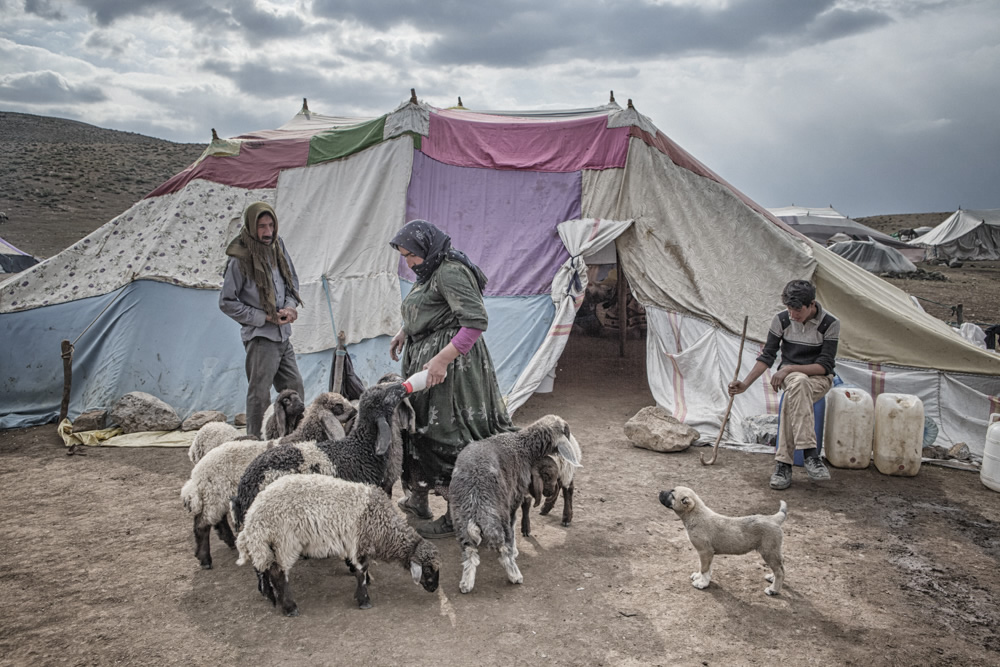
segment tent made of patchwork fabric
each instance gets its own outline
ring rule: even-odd
[[[908,242],[912,246],[926,249],[927,259],[990,260],[1000,259],[1000,209],[976,210],[960,209],[931,230]]]
[[[406,221],[422,217],[440,226],[488,275],[485,298],[490,323],[485,335],[509,409],[514,412],[554,371],[587,288],[588,264],[613,244],[634,298],[646,309],[648,379],[657,403],[712,438],[720,425],[745,315],[750,323],[742,367],[749,369],[759,352],[784,285],[791,279],[813,279],[821,303],[843,320],[838,370],[844,379],[870,390],[918,394],[946,442],[981,443],[1000,388],[1000,359],[975,347],[912,304],[906,294],[812,241],[748,198],[668,138],[632,106],[517,113],[440,109],[413,100],[374,120],[323,116],[305,109],[279,129],[213,140],[200,159],[79,243],[0,285],[0,327],[7,343],[0,350],[0,428],[52,422],[58,412],[63,380],[60,340],[75,343],[69,415],[109,405],[128,391],[143,390],[170,403],[182,417],[204,408],[239,413],[245,406],[246,378],[238,325],[217,309],[227,242],[237,234],[243,207],[256,200],[270,201],[278,213],[280,233],[297,269],[304,305],[291,330],[309,399],[327,387],[338,331],[344,330],[356,373],[368,384],[398,366],[388,356],[389,340],[401,327],[400,302],[415,278],[387,242]],[[745,438],[741,419],[778,409],[766,377],[735,400],[728,437]]]

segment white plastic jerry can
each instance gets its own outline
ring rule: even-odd
[[[1000,492],[1000,413],[992,413],[990,417],[985,444],[980,476],[983,484],[992,490]]]
[[[839,468],[863,469],[868,467],[872,458],[874,431],[874,403],[869,393],[855,387],[838,386],[832,388],[826,396],[826,411],[823,441],[824,445],[823,454],[830,464]]]
[[[914,395],[891,393],[885,393],[878,396],[875,402],[875,416],[873,450],[876,468],[884,474],[899,476],[916,476],[921,466],[924,423],[924,413],[922,401]]]

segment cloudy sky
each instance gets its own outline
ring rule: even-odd
[[[276,127],[296,114],[305,96],[312,110],[328,115],[375,116],[393,109],[415,88],[422,101],[444,108],[461,99],[471,109],[549,109],[591,107],[606,103],[611,89],[622,106],[629,97],[659,128],[762,206],[831,206],[850,216],[1000,207],[1000,0],[229,0],[0,0],[0,110],[64,117],[181,142],[207,143],[213,126],[222,137]]]

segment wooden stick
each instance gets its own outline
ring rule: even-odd
[[[710,460],[706,461],[703,452],[700,457],[702,465],[712,465],[716,461],[719,447],[724,432],[728,422],[735,395],[731,394],[727,406],[720,429],[719,433],[714,444],[712,456]],[[748,316],[745,316],[743,325],[736,369],[733,381],[738,381],[746,335]]]

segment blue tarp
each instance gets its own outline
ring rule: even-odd
[[[62,339],[76,341],[69,418],[89,409],[110,408],[119,397],[134,390],[150,393],[171,405],[182,419],[199,410],[216,409],[231,416],[245,410],[246,381],[239,325],[218,311],[218,291],[193,289],[140,279],[111,294],[19,312],[0,314],[0,428],[18,428],[52,422],[57,418],[62,395],[63,371],[60,349]],[[506,395],[543,339],[555,313],[549,294],[527,297],[489,297],[485,300],[491,323],[485,337],[496,365],[501,391]],[[381,336],[348,346],[358,376],[368,385],[399,365],[388,356],[389,337]],[[297,356],[309,400],[328,386],[333,354],[331,350]],[[31,341],[30,348],[9,344],[14,341]],[[402,282],[404,295],[412,285]]]

